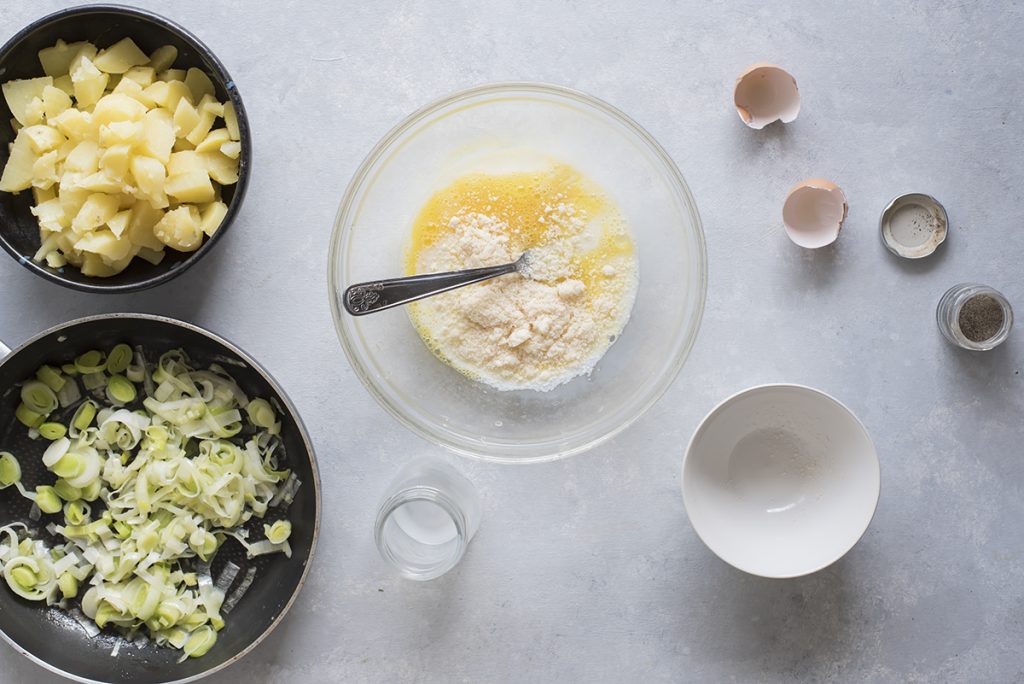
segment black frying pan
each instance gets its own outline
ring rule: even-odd
[[[40,463],[47,440],[29,440],[26,428],[13,417],[20,395],[18,384],[31,377],[42,364],[60,365],[91,349],[108,350],[120,342],[143,346],[150,361],[168,349],[183,348],[198,368],[217,362],[229,372],[248,396],[276,399],[284,410],[281,420],[285,454],[281,464],[293,470],[302,483],[287,514],[293,525],[291,559],[276,553],[247,561],[243,548],[233,539],[227,540],[216,555],[211,573],[215,579],[229,560],[241,567],[235,586],[249,567],[256,566],[255,582],[229,614],[215,645],[205,656],[176,663],[182,652],[152,644],[137,646],[111,632],[90,639],[81,627],[61,610],[19,598],[0,579],[0,635],[18,651],[55,673],[84,682],[133,682],[149,684],[192,681],[226,667],[259,644],[287,612],[304,583],[317,541],[320,517],[318,472],[310,439],[291,402],[267,372],[235,345],[198,327],[166,317],[140,314],[108,314],[79,319],[41,333],[0,359],[0,450],[10,451],[19,459],[26,487],[52,483],[53,477]],[[0,524],[28,520],[29,502],[12,487],[0,492]],[[263,524],[285,516],[271,510],[264,521],[250,521],[250,533],[261,539]],[[109,655],[117,642],[121,642],[118,657]]]

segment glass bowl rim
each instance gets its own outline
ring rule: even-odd
[[[388,131],[363,159],[346,188],[336,214],[328,252],[328,297],[337,335],[351,368],[375,401],[404,426],[418,436],[451,452],[483,462],[518,464],[551,462],[584,452],[610,440],[631,426],[661,398],[674,381],[689,355],[698,336],[706,302],[708,278],[707,250],[703,227],[693,194],[677,166],[667,152],[644,128],[618,108],[584,92],[560,85],[529,81],[503,81],[460,90],[433,101],[413,112]],[[376,382],[346,330],[345,314],[339,304],[339,284],[336,267],[344,250],[342,246],[352,229],[343,221],[349,217],[368,178],[397,140],[431,115],[460,102],[481,96],[500,94],[510,92],[521,92],[560,97],[592,108],[606,115],[629,131],[651,151],[676,194],[680,195],[693,223],[699,270],[699,296],[690,318],[694,325],[681,345],[677,345],[671,363],[621,421],[595,436],[585,438],[567,447],[545,448],[538,455],[515,456],[514,451],[501,445],[491,445],[503,453],[488,453],[485,448],[471,448],[470,441],[433,423],[410,416],[402,407],[396,406]],[[565,437],[530,444],[535,447],[563,443]]]

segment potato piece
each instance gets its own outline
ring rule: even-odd
[[[98,128],[94,123],[90,114],[70,107],[49,121],[50,124],[55,127],[66,137],[71,140],[81,141],[92,138],[96,135]]]
[[[58,224],[62,227],[70,227],[70,221],[65,214],[59,200],[55,198],[53,198],[37,204],[30,209],[31,213],[42,223]]]
[[[181,81],[171,81],[165,83],[161,86],[156,83],[143,91],[148,95],[160,106],[172,112],[176,111],[179,101],[184,98],[188,100],[192,104],[191,93],[186,85]]]
[[[167,246],[179,251],[186,252],[194,251],[202,244],[203,234],[199,224],[200,218],[199,211],[193,206],[181,206],[164,214],[164,217],[154,226],[153,232],[156,237]]]
[[[32,185],[33,167],[39,156],[32,150],[32,142],[23,128],[18,134],[12,146],[7,163],[0,178],[0,191],[9,192],[17,192],[28,189]]]
[[[106,125],[100,126],[99,133],[100,144],[107,147],[123,144],[128,144],[132,145],[141,144],[144,140],[144,123],[137,121],[115,121]]]
[[[222,223],[228,211],[228,206],[220,201],[214,201],[204,206],[201,211],[200,226],[201,230],[208,236],[212,236]]]
[[[162,250],[163,246],[161,242],[161,250],[159,251],[143,247],[139,249],[137,256],[154,265],[159,265],[167,254]]]
[[[120,194],[125,191],[125,184],[103,171],[98,171],[81,179],[76,183],[77,187],[86,190],[91,193],[103,193],[113,195],[118,203],[118,209],[120,204]]]
[[[217,118],[223,115],[223,106],[215,101],[211,101],[202,104],[199,108],[200,115],[200,119],[193,130],[185,138],[194,145],[200,144],[206,137],[209,133]]]
[[[134,82],[142,88],[149,87],[156,79],[156,71],[151,64],[148,66],[137,66],[133,67],[123,74],[123,80],[130,80]]]
[[[34,97],[31,101],[25,111],[26,121],[27,125],[43,124],[45,120],[45,111],[42,99],[38,97]]]
[[[173,152],[167,167],[168,176],[174,176],[196,171],[206,171],[206,165],[200,156],[194,151]]]
[[[155,251],[163,250],[165,246],[153,233],[153,227],[164,217],[164,213],[161,209],[155,208],[148,200],[137,200],[132,208],[131,217],[127,228],[129,238],[134,244],[139,245],[144,249],[149,249]]]
[[[69,75],[64,75],[54,79],[53,86],[62,91],[70,97],[74,95],[73,83]]]
[[[217,151],[218,152],[208,152],[198,153],[211,178],[218,183],[222,185],[231,185],[238,182],[239,174],[239,160],[231,158]]]
[[[44,116],[48,122],[68,109],[72,107],[72,101],[70,96],[60,89],[53,86],[47,86],[43,89],[42,96],[42,101]]]
[[[118,84],[112,92],[118,94],[123,94],[142,104],[148,110],[157,106],[154,100],[147,95],[142,86],[132,79],[124,78]]]
[[[174,198],[183,203],[201,203],[210,202],[215,199],[215,193],[209,174],[204,171],[190,171],[185,173],[169,176],[165,184],[164,188],[167,195]]]
[[[132,39],[127,37],[101,52],[92,60],[96,67],[107,74],[123,74],[133,67],[147,64],[150,60],[148,56],[140,50]]]
[[[215,94],[215,88],[209,76],[202,70],[195,68],[189,68],[185,77],[185,81],[193,95],[193,100],[196,102],[200,101],[203,97],[208,95],[212,98]]]
[[[236,111],[233,102],[229,101],[224,103],[224,109],[223,116],[226,127],[232,140],[236,141],[240,141],[240,130]]]
[[[104,225],[108,221],[117,213],[119,201],[118,197],[102,193],[89,194],[78,213],[72,221],[71,227],[74,232],[80,235]]]
[[[75,248],[83,252],[88,252],[100,255],[106,263],[110,264],[121,260],[133,250],[131,240],[118,238],[113,232],[105,228],[101,228],[82,235],[75,243]]]
[[[130,222],[132,211],[130,208],[119,212],[107,222],[107,228],[119,239],[123,236],[127,229]]]
[[[176,137],[183,138],[196,127],[199,122],[200,118],[198,111],[186,99],[182,98],[179,102],[174,113],[173,119]]]
[[[153,109],[146,113],[143,123],[143,141],[138,145],[143,154],[150,156],[165,164],[169,162],[175,139],[172,117],[169,111],[162,109]]]
[[[43,125],[33,125],[23,129],[24,134],[28,136],[34,152],[40,155],[61,146],[66,140],[65,136],[59,131],[51,126]]]
[[[65,172],[73,172],[85,176],[96,172],[99,168],[100,148],[96,142],[89,140],[83,140],[77,144],[65,160]]]
[[[70,74],[74,90],[74,96],[79,108],[88,107],[95,104],[103,94],[109,80],[109,75],[100,71],[88,58],[83,55],[78,57],[72,62]]]
[[[0,88],[11,112],[17,121],[23,125],[31,125],[28,113],[30,105],[34,99],[39,99],[41,104],[44,90],[49,86],[53,87],[53,77],[46,76],[39,78],[15,80],[4,83]]]
[[[183,69],[177,69],[169,68],[158,73],[157,76],[158,80],[167,82],[176,81],[184,82],[187,75],[187,71]]]
[[[110,277],[120,272],[103,261],[100,255],[86,252],[82,256],[81,263],[79,267],[83,275],[94,277]]]
[[[163,164],[155,158],[140,155],[133,158],[130,163],[130,169],[139,193],[139,196],[146,199],[156,208],[163,208],[168,206],[168,200],[164,189],[166,178],[166,170]]]
[[[147,107],[140,102],[122,93],[111,93],[100,98],[93,111],[93,121],[100,125],[121,121],[140,121],[147,112]]]
[[[185,138],[178,138],[175,142],[173,148],[173,152],[195,151],[195,146]]]
[[[117,179],[123,183],[128,179],[130,170],[130,163],[132,156],[132,146],[125,144],[121,144],[109,148],[102,153],[99,162],[99,168],[113,178]]]
[[[33,187],[33,197],[36,206],[57,198],[57,194],[56,189],[52,188],[44,189]]]
[[[48,76],[56,78],[69,73],[71,61],[84,49],[90,58],[96,54],[96,48],[89,43],[83,42],[68,43],[59,39],[54,46],[40,50],[38,56],[44,72]],[[93,48],[89,54],[88,48]]]
[[[221,146],[231,141],[226,128],[220,128],[210,132],[203,141],[196,145],[196,152],[209,152],[220,151]]]
[[[231,141],[220,146],[219,151],[226,156],[232,159],[239,159],[241,150],[240,142],[235,141]]]
[[[32,184],[34,187],[47,188],[52,187],[55,183],[59,183],[60,177],[57,171],[58,155],[57,151],[49,151],[39,157],[34,163],[32,167]]]
[[[65,174],[61,179],[59,186],[59,193],[58,198],[65,215],[72,218],[76,216],[81,209],[89,195],[88,192],[79,188],[75,184],[77,179],[71,174]]]
[[[162,72],[170,68],[177,58],[178,53],[177,48],[172,45],[165,45],[156,49],[149,57],[150,65],[156,72]]]

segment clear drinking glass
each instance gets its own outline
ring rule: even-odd
[[[961,348],[974,351],[984,351],[992,349],[1000,344],[1007,338],[1012,327],[1013,319],[1012,309],[1008,301],[1000,292],[990,287],[974,283],[963,283],[950,288],[941,298],[937,308],[936,316],[939,329],[948,341]],[[965,303],[979,296],[987,296],[996,302],[1002,310],[1002,323],[993,336],[981,341],[975,341],[965,335],[960,326],[960,315]]]
[[[445,462],[435,458],[419,458],[404,466],[389,486],[379,507],[375,525],[375,541],[382,556],[406,577],[415,580],[430,580],[443,575],[460,561],[479,525],[480,501],[476,490],[470,481]]]

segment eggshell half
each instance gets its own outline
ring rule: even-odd
[[[796,244],[802,247],[814,249],[826,246],[834,242],[838,236],[848,211],[847,201],[844,192],[834,183],[824,179],[808,179],[794,186],[787,196],[783,209],[783,219],[788,237]]]
[[[794,121],[800,111],[800,97],[798,88],[794,77],[780,67],[770,64],[756,64],[751,66],[737,78],[734,93],[734,104],[741,119],[751,128],[760,129],[777,120],[787,123]]]

